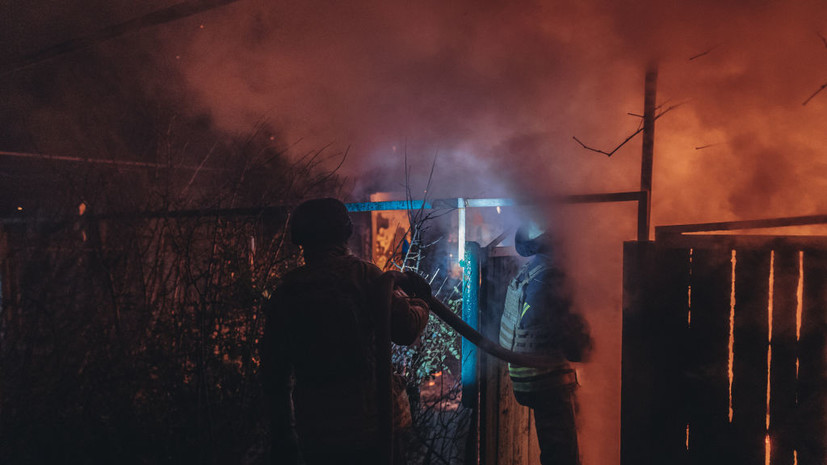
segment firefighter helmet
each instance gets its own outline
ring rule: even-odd
[[[534,222],[530,220],[519,227],[515,235],[515,248],[518,254],[524,257],[528,257],[540,253],[549,253],[551,249],[550,244],[550,239],[547,233]]]
[[[333,198],[320,198],[306,201],[299,205],[293,212],[291,224],[291,239],[294,244],[302,246],[317,246],[331,244],[342,244],[347,242],[353,231],[353,226],[346,207],[341,201]]]

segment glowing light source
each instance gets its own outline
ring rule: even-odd
[[[691,320],[692,298],[692,284],[691,286],[692,278],[692,268],[694,252],[694,249],[690,248],[689,253],[689,282],[687,292],[687,324],[691,329]]]
[[[767,433],[765,439],[765,464],[770,465],[771,446],[769,433],[770,421],[771,376],[772,343],[773,317],[774,281],[774,260],[775,256],[774,251],[771,251],[769,276],[768,285],[768,338],[767,361],[767,380],[766,403],[766,417],[765,424]]]
[[[689,450],[690,431],[690,427],[688,423],[687,422],[686,429],[686,433],[685,446],[686,450]]]
[[[22,206],[18,206],[17,209],[18,211],[22,211],[23,209],[23,207]]]
[[[735,297],[735,282],[737,258],[736,250],[731,250],[731,283],[730,304],[729,327],[728,358],[729,405],[729,421],[731,424],[734,415],[732,397],[732,390],[734,374],[733,366],[734,364],[734,329],[735,307],[736,302]]]
[[[799,251],[799,265],[798,270],[799,274],[798,279],[796,295],[796,343],[800,343],[803,306],[803,282],[804,278],[803,263],[803,251]],[[799,374],[799,365],[800,361],[797,353],[796,358],[796,380],[798,380]],[[798,401],[798,394],[796,391],[796,404]]]

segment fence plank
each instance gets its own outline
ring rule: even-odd
[[[798,379],[798,430],[796,446],[799,465],[822,465],[827,463],[827,455],[824,450],[827,445],[827,413],[825,409],[827,385],[827,347],[824,342],[827,331],[827,252],[820,250],[804,250],[804,273],[801,335],[798,351],[800,361]]]
[[[792,465],[794,461],[793,455],[795,428],[794,422],[796,387],[796,327],[797,291],[799,272],[799,262],[797,250],[775,250],[771,353],[770,394],[770,425],[771,465]]]
[[[655,370],[648,358],[654,349],[650,336],[648,317],[652,306],[650,297],[652,286],[650,278],[654,270],[655,247],[653,243],[645,242],[625,242],[624,246],[622,352],[621,381],[621,465],[651,464],[654,460],[651,449],[652,440],[651,435],[655,426],[652,422],[651,406],[649,402],[653,394],[652,381],[655,375]]]
[[[728,415],[729,407],[728,380],[728,356],[731,273],[730,250],[701,249],[694,251],[692,291],[693,298],[692,313],[692,323],[689,334],[691,352],[687,369],[689,391],[687,396],[689,409],[690,442],[688,454],[692,464],[733,463],[729,458],[730,452]]]
[[[653,428],[650,445],[655,463],[686,463],[688,459],[685,443],[685,433],[689,415],[686,404],[686,378],[681,366],[687,361],[688,326],[690,271],[690,249],[659,248],[656,257],[656,272],[652,278],[654,282],[653,297],[655,306],[649,316],[650,324],[649,330],[653,348],[650,354],[651,362],[655,369],[655,376],[652,381],[654,390],[651,400]]]
[[[767,362],[768,336],[768,306],[770,255],[769,250],[739,250],[737,256],[735,291],[736,301],[734,320],[733,371],[732,400],[733,410],[732,424],[736,463],[747,465],[763,465],[765,461]]]

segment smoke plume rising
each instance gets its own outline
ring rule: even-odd
[[[279,131],[288,145],[310,150],[332,143],[338,151],[351,146],[351,155],[341,171],[355,180],[355,192],[397,190],[404,181],[403,159],[406,153],[414,172],[425,176],[435,155],[437,168],[432,196],[490,197],[495,196],[543,197],[552,194],[626,191],[639,189],[640,141],[637,137],[610,157],[583,149],[571,137],[608,151],[639,127],[643,100],[643,77],[647,65],[656,60],[659,66],[658,105],[680,105],[657,121],[654,170],[653,225],[827,213],[827,170],[826,91],[805,102],[827,79],[827,6],[818,1],[692,1],[418,2],[414,4],[373,0],[284,2],[242,1],[147,32],[137,43],[152,60],[169,64],[180,75],[182,87],[166,91],[190,94],[215,125],[228,131],[243,131],[264,120]],[[578,207],[566,216],[570,267],[599,345],[595,361],[584,369],[584,452],[587,464],[618,462],[620,275],[621,241],[634,239],[634,208],[623,206]],[[160,79],[145,77],[146,84],[158,89]]]

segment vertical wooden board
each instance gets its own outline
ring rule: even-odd
[[[775,250],[772,324],[770,390],[770,425],[771,465],[792,465],[794,461],[794,447],[795,425],[794,419],[796,396],[796,326],[797,292],[799,272],[798,252],[793,250]]]
[[[515,444],[517,445],[513,463],[522,465],[528,462],[528,445],[529,441],[528,434],[529,428],[528,419],[530,412],[529,408],[521,405],[518,409],[518,414],[515,420]]]
[[[497,465],[512,454],[512,443],[509,437],[513,428],[509,423],[512,419],[515,403],[508,374],[507,364],[493,357],[487,356],[483,367],[485,371],[484,381],[481,386],[481,402],[484,412],[481,416],[481,440],[480,461],[482,465]],[[500,322],[508,283],[519,270],[519,266],[515,257],[498,257],[488,256],[483,269],[484,282],[481,288],[481,320],[480,331],[492,340],[498,340]]]
[[[652,299],[655,303],[647,316],[647,335],[651,340],[649,355],[651,364],[655,371],[652,396],[650,400],[653,428],[650,447],[656,462],[678,464],[686,462],[685,433],[689,413],[686,407],[686,380],[681,368],[687,357],[688,322],[690,273],[690,249],[664,248],[657,250],[655,270],[653,277]]]
[[[499,438],[500,419],[499,410],[500,371],[505,364],[494,357],[486,354],[481,357],[480,405],[480,439],[479,464],[484,465],[496,465],[497,449]]]
[[[540,453],[536,430],[536,424],[533,410],[531,410],[529,417],[529,434],[528,455],[529,459],[527,463],[529,465],[540,465]]]
[[[689,332],[689,353],[686,373],[687,377],[687,398],[691,436],[688,454],[691,464],[732,463],[729,459],[730,453],[728,413],[728,354],[731,278],[731,251],[724,249],[694,249],[692,291],[692,323]]]
[[[827,250],[805,250],[803,260],[804,277],[803,286],[801,337],[798,346],[799,366],[798,387],[797,424],[798,428],[796,447],[799,465],[822,465],[827,463],[827,454],[824,449],[827,445],[827,396],[827,346],[824,339],[827,334]]]
[[[733,409],[732,430],[733,434],[732,439],[735,444],[735,463],[749,465],[763,465],[765,461],[767,363],[768,335],[768,310],[770,255],[770,250],[738,250],[736,267],[733,353],[732,405]]]
[[[512,388],[510,380],[506,369],[501,372],[500,398],[499,405],[499,419],[497,459],[496,465],[510,465],[512,462],[513,450],[513,418],[517,405],[512,392]]]
[[[621,373],[621,465],[634,465],[654,463],[651,449],[653,426],[651,419],[652,411],[649,400],[653,394],[652,380],[656,373],[649,359],[652,351],[649,326],[647,319],[652,303],[650,296],[652,286],[649,280],[653,271],[655,250],[653,243],[643,242],[625,242],[624,247],[623,284],[622,360]]]

